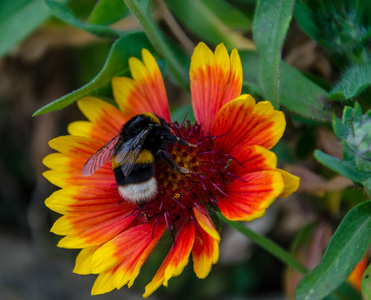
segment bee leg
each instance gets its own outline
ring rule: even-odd
[[[198,147],[176,136],[171,133],[169,133],[164,135],[163,134],[163,139],[164,139],[169,142],[174,143],[179,143],[183,145],[193,147]]]
[[[183,173],[191,173],[191,171],[183,167],[181,167],[177,166],[171,157],[167,152],[163,150],[160,150],[156,153],[167,162],[170,167],[176,171]]]

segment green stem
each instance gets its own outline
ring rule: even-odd
[[[231,221],[226,219],[221,213],[217,213],[221,220],[237,230],[247,237],[279,259],[286,264],[296,270],[302,274],[308,273],[308,269],[298,261],[296,259],[293,255],[285,250],[269,239],[251,230],[242,224],[244,223]]]
[[[188,83],[186,75],[173,53],[166,43],[157,25],[154,21],[150,16],[145,14],[139,5],[136,0],[124,0],[125,3],[130,10],[135,16],[143,28],[151,42],[159,53],[163,55],[167,61],[169,66],[169,69],[176,80],[184,87],[188,87]]]

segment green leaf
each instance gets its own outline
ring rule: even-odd
[[[365,300],[371,300],[371,264],[370,264],[364,273],[362,277],[361,284],[362,294]]]
[[[215,0],[211,1],[207,0],[202,0],[198,1],[192,0],[164,0],[171,11],[187,29],[204,41],[211,44],[216,45],[222,42],[229,49],[236,47],[239,49],[251,49],[256,48],[254,44],[237,31],[230,29],[235,27],[233,26],[249,29],[251,26],[251,22],[249,18],[244,15],[236,8],[224,0]]]
[[[90,24],[101,25],[110,25],[129,14],[129,10],[126,6],[123,0],[99,0],[96,4],[89,17],[88,21]]]
[[[188,120],[192,122],[195,122],[195,118],[192,106],[192,104],[190,103],[179,107],[175,109],[171,112],[171,118],[173,122],[177,122],[180,123],[184,120],[185,116],[187,116],[186,120]]]
[[[87,31],[98,36],[103,37],[117,37],[125,33],[124,32],[117,30],[111,28],[106,26],[89,24],[83,22],[76,17],[67,5],[58,1],[54,0],[45,0],[45,3],[48,7],[53,15],[62,21],[70,25]]]
[[[129,75],[129,70],[128,59],[131,57],[141,57],[141,48],[146,48],[153,51],[150,43],[144,33],[140,32],[141,33],[135,33],[124,36],[116,40],[112,46],[106,61],[100,73],[90,82],[79,89],[72,92],[62,97],[43,107],[36,112],[35,112],[34,116],[64,108],[82,97],[91,93],[95,90],[104,86],[110,83],[112,78],[116,76]]]
[[[371,242],[371,200],[360,204],[353,208],[344,218],[330,241],[321,263],[311,271],[300,281],[296,291],[296,300],[312,300],[322,299],[328,295],[338,287],[345,281],[351,272],[358,263],[363,258],[369,247]]]
[[[295,18],[300,26],[306,34],[307,34],[313,39],[318,42],[321,41],[321,32],[318,26],[317,25],[317,17],[315,13],[305,4],[298,1],[295,3],[294,12]]]
[[[365,89],[371,85],[371,63],[367,63],[360,65],[354,65],[347,68],[341,78],[338,84],[332,89],[328,95],[329,99],[335,100],[339,100],[350,99],[356,96],[360,93]]]
[[[292,112],[303,117],[319,121],[330,121],[332,118],[332,113],[331,109],[325,109],[326,105],[326,91],[306,77],[297,70],[283,61],[281,63],[281,88],[280,90],[281,104],[286,108]],[[242,63],[244,75],[243,87],[250,93],[261,95],[264,94],[260,88],[262,85],[258,77],[260,70],[260,58],[257,53],[248,51],[240,51],[240,55]]]
[[[361,172],[357,171],[356,166],[354,162],[346,161],[341,161],[336,158],[329,155],[319,150],[315,150],[314,155],[318,162],[324,165],[343,176],[346,177],[355,182],[363,182],[371,176],[371,172]]]
[[[253,27],[253,36],[261,58],[260,65],[259,76],[263,91],[263,94],[266,99],[270,100],[275,108],[279,108],[280,84],[280,66],[282,47],[285,38],[292,16],[293,7],[295,0],[289,0],[273,1],[269,0],[259,0],[255,12]]]
[[[7,53],[10,50],[18,43],[30,34],[48,19],[51,15],[49,11],[42,0],[2,0],[0,3],[0,57]]]
[[[328,103],[326,96],[327,92],[322,88],[306,77],[295,68],[282,61],[281,64],[281,87],[280,89],[281,103],[284,107],[301,116],[320,121],[331,122],[334,108],[330,105]]]

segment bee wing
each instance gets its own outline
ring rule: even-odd
[[[120,135],[118,135],[115,137],[107,143],[89,158],[85,164],[82,170],[82,174],[85,176],[89,176],[93,174],[101,167],[107,162],[111,160],[114,153],[117,147],[116,147],[118,142],[119,142]]]
[[[121,146],[118,150],[114,159],[116,163],[120,163],[122,172],[123,172],[124,176],[128,176],[131,172],[134,166],[136,161],[139,156],[143,146],[144,142],[150,131],[150,128],[142,130],[135,138],[129,140],[121,145]]]

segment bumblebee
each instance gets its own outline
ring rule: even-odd
[[[170,167],[179,172],[186,173],[190,172],[188,169],[177,166],[167,151],[165,150],[167,143],[179,143],[186,146],[195,146],[176,136],[172,133],[165,120],[152,113],[143,113],[133,117],[126,123],[123,126],[120,133],[101,148],[87,160],[82,170],[83,176],[90,176],[106,163],[111,160],[116,182],[118,186],[118,190],[122,198],[130,202],[137,203],[151,199],[156,196],[158,189],[157,181],[154,176],[154,163],[156,159],[163,159],[168,163]]]

